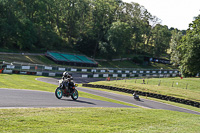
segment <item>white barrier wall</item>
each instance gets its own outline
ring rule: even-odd
[[[30,69],[30,66],[22,66],[21,70],[22,69],[28,69],[26,70]]]
[[[99,74],[94,74],[93,77],[99,77]]]
[[[13,65],[7,65],[6,68],[10,69],[14,69],[16,67]]]
[[[53,73],[49,73],[49,76],[55,76],[57,74]]]
[[[100,70],[100,72],[105,73],[105,70]]]
[[[82,69],[82,72],[87,72],[87,69]]]
[[[130,73],[130,71],[125,71],[125,73]]]
[[[78,70],[76,69],[71,69],[72,72],[76,72]]]
[[[88,78],[88,75],[82,75],[82,78]]]
[[[52,70],[52,67],[47,66],[46,65],[44,69],[48,70]]]
[[[110,75],[106,74],[103,74],[103,77],[108,77]]]
[[[65,71],[65,68],[58,68],[59,71]]]
[[[118,77],[118,74],[113,74],[113,77]]]
[[[38,76],[42,76],[42,72],[37,72],[36,75]]]
[[[3,70],[3,73],[8,74],[10,74],[14,71],[12,70]]]
[[[126,77],[127,75],[126,74],[122,74],[122,77]]]
[[[109,70],[110,73],[113,73],[115,71],[113,70]]]

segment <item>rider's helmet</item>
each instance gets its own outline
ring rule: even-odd
[[[64,73],[63,71],[63,76],[66,77],[70,76],[69,75],[66,71]]]

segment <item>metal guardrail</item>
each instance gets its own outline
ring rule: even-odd
[[[113,78],[120,77],[124,78],[127,77],[175,77],[179,75],[179,71],[177,70],[156,69],[123,69],[101,68],[76,68],[70,67],[50,66],[36,64],[24,63],[13,62],[11,63],[5,62],[4,62],[3,61],[2,66],[4,66],[5,72],[14,73],[12,72],[16,73],[21,72],[21,73],[26,72],[33,73],[37,75],[44,75],[40,73],[51,73],[51,75],[61,74],[62,72],[67,71],[73,73],[82,73],[82,77],[86,77],[97,78],[102,77],[100,78],[113,77]]]
[[[41,71],[59,72],[61,72],[66,71],[83,73],[102,74],[115,74],[113,73],[120,74],[136,74],[140,75],[147,74],[145,75],[154,74],[158,74],[162,76],[162,74],[179,74],[179,71],[176,69],[172,70],[168,69],[145,69],[131,68],[133,69],[127,68],[90,68],[72,67],[52,66],[42,65],[38,64],[24,63],[14,62],[10,63],[6,62],[3,62],[2,65],[4,65],[6,69],[11,70],[17,70],[24,71],[22,70],[31,71],[36,71],[34,72]]]

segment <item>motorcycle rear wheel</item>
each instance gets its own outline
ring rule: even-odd
[[[73,100],[77,100],[78,98],[78,91],[75,89],[71,96],[71,97]]]
[[[63,93],[61,89],[61,88],[58,87],[55,91],[55,96],[59,99],[61,99],[63,95]]]

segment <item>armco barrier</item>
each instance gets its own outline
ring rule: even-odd
[[[170,96],[164,95],[153,93],[145,92],[141,91],[133,90],[122,88],[115,87],[109,86],[99,85],[87,84],[83,84],[84,87],[88,87],[99,88],[112,90],[117,91],[128,93],[133,94],[135,92],[139,95],[150,97],[156,98],[158,99],[170,101],[184,104],[193,106],[199,108],[200,108],[200,103],[198,102],[193,101],[179,98],[174,97]]]
[[[2,66],[7,70],[20,71],[24,72],[28,71],[33,72],[43,72],[56,73],[60,73],[66,71],[76,73],[83,73],[84,76],[82,77],[97,78],[108,78],[106,77],[115,78],[121,78],[140,77],[155,77],[153,78],[160,77],[174,77],[179,76],[179,71],[175,69],[174,70],[164,69],[147,69],[127,68],[92,68],[76,67],[72,67],[54,66],[50,66],[35,64],[25,63],[11,62],[13,63],[3,62]],[[52,76],[55,74],[49,74]],[[45,76],[47,75],[45,74],[44,74]]]
[[[103,76],[106,77],[109,75],[103,75],[104,74],[116,74],[112,77],[135,77],[135,75],[143,76],[144,75],[149,76],[147,75],[152,75],[156,76],[160,75],[160,77],[166,76],[168,75],[166,74],[171,75],[174,77],[178,75],[179,73],[179,71],[175,69],[174,70],[164,69],[146,69],[128,68],[82,68],[76,67],[74,68],[70,67],[54,66],[48,66],[35,64],[25,63],[20,63],[14,62],[10,63],[6,62],[7,63],[3,64],[7,70],[21,70],[36,71],[50,71],[57,72],[55,71],[61,72],[65,71],[89,73],[102,74],[102,78]],[[119,75],[121,76],[118,76]]]
[[[45,76],[50,76],[51,77],[56,76],[61,77],[62,75],[63,74],[55,73],[50,72],[52,73],[46,72],[36,72],[24,71],[10,70],[3,70],[3,73],[8,74],[19,74],[30,75]]]

